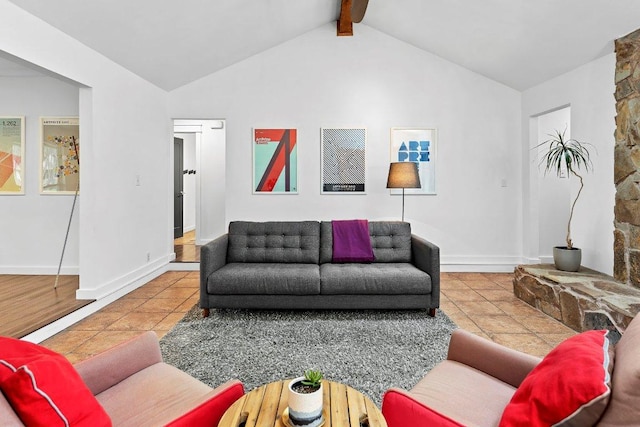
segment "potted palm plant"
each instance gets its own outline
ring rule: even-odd
[[[320,371],[314,370],[307,370],[302,377],[295,378],[289,384],[288,409],[287,413],[288,417],[288,425],[291,427],[316,427],[320,426],[324,423],[323,414],[323,394],[322,381],[323,375]]]
[[[564,171],[567,171],[567,177],[574,176],[578,178],[580,182],[580,187],[575,198],[572,203],[567,226],[566,242],[566,246],[555,246],[553,252],[555,266],[558,270],[567,271],[578,271],[581,263],[581,249],[574,247],[571,237],[571,223],[573,216],[575,206],[584,186],[583,177],[576,172],[583,168],[587,171],[593,167],[590,158],[590,154],[586,146],[589,144],[572,139],[565,139],[566,128],[563,132],[556,130],[554,134],[549,135],[551,138],[541,143],[535,147],[547,146],[547,149],[541,160],[540,165],[545,164],[545,175],[549,172],[555,172],[558,177],[562,177]]]

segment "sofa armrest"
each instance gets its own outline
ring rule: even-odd
[[[6,399],[1,390],[0,392],[0,426],[5,427],[24,427],[24,425],[9,403]]]
[[[244,395],[244,388],[242,383],[237,380],[230,380],[212,390],[205,398],[206,399],[203,403],[180,417],[167,424],[166,427],[180,427],[203,426],[217,426],[220,420],[228,408],[237,400]]]
[[[405,427],[409,425],[412,427],[463,427],[461,424],[434,410],[413,398],[409,392],[398,388],[391,388],[384,393],[382,405],[382,413],[387,423],[388,427]]]
[[[440,250],[438,246],[422,238],[412,234],[411,237],[412,262],[416,267],[430,275],[432,287],[432,300],[437,308],[439,306],[440,292]]]
[[[138,372],[152,365],[163,362],[157,337],[154,331],[149,331],[74,365],[84,382],[94,395],[98,394]]]
[[[201,308],[208,308],[208,302],[206,297],[207,293],[207,282],[209,275],[222,267],[226,264],[228,241],[228,234],[224,234],[219,237],[206,244],[201,247],[200,258],[200,304]]]
[[[517,388],[529,373],[541,360],[540,358],[505,347],[461,329],[457,329],[452,334],[449,347],[447,359],[459,362],[485,373]]]

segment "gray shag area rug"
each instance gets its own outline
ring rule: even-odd
[[[162,353],[165,361],[213,387],[233,378],[243,381],[246,390],[277,380],[301,376],[306,369],[320,369],[327,379],[347,384],[365,394],[380,407],[383,393],[390,387],[412,388],[427,372],[446,357],[450,335],[457,326],[440,310],[434,319],[424,311],[297,311],[233,310],[211,310],[210,317],[203,319],[196,305],[160,342]]]

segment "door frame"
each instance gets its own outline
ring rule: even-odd
[[[226,119],[186,119],[172,118],[173,126],[172,140],[174,134],[194,133],[196,137],[196,207],[195,211],[196,235],[196,245],[203,245],[214,239],[226,229],[226,217],[224,205],[225,180],[226,124]],[[214,219],[204,211],[211,208],[210,203],[212,192],[220,193],[215,197],[222,202]],[[174,154],[172,142],[170,152],[170,164],[173,171]],[[175,260],[175,253],[173,247],[173,238],[170,242],[171,261]],[[171,175],[171,197],[173,197],[173,175]],[[173,235],[173,226],[171,226],[171,235]],[[203,192],[207,197],[203,200]],[[170,209],[173,213],[173,205]]]

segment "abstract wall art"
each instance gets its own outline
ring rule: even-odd
[[[80,141],[79,136],[79,119],[75,117],[41,117],[41,123],[40,178],[41,194],[67,194],[74,193],[79,190],[80,167],[79,158]]]
[[[24,171],[25,136],[24,117],[20,116],[6,116],[0,118],[0,194],[7,195],[19,195],[24,194],[24,182],[25,178]]]
[[[253,148],[253,194],[298,194],[297,159],[297,129],[274,129],[254,128],[252,142]]]
[[[366,128],[321,128],[321,194],[365,194],[366,188]]]
[[[435,178],[436,156],[436,129],[424,128],[392,128],[390,140],[390,162],[404,162],[409,161],[418,163],[418,170],[421,184],[421,188],[409,189],[405,189],[405,194],[436,194]],[[392,189],[390,194],[402,194],[402,190],[396,189]]]

